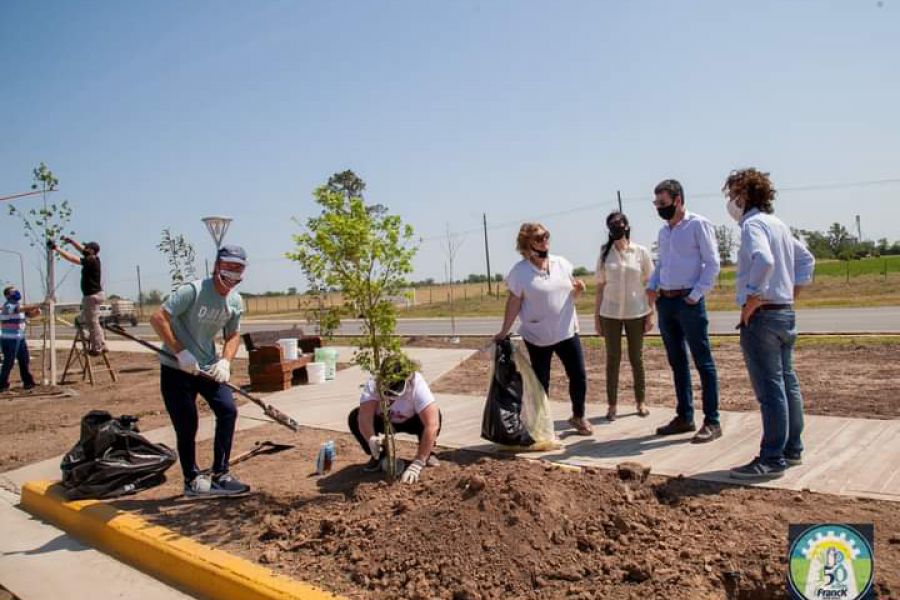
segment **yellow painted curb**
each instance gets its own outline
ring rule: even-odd
[[[218,600],[335,600],[339,597],[308,584],[275,574],[270,570],[223,551],[205,546],[163,527],[152,525],[139,517],[96,500],[66,501],[55,481],[26,482],[22,487],[21,506],[30,513],[48,521],[92,546],[152,576],[197,596]]]

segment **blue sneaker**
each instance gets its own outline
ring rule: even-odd
[[[241,482],[228,472],[214,475],[212,479],[212,485],[210,491],[210,495],[228,496],[232,496],[245,494],[250,492],[250,486]]]
[[[802,464],[802,454],[799,453],[795,454],[784,453],[784,459],[788,466],[797,466]]]
[[[786,469],[786,465],[773,465],[769,463],[762,462],[761,458],[757,457],[747,464],[739,467],[732,468],[730,472],[731,479],[746,480],[750,481],[755,480],[759,481],[776,479],[782,477]]]

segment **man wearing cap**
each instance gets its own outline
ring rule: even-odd
[[[176,358],[161,355],[161,393],[176,433],[178,454],[184,477],[184,492],[186,496],[215,496],[245,494],[251,489],[229,473],[229,460],[237,416],[232,390],[226,384],[230,378],[230,365],[236,354],[239,343],[239,325],[244,303],[235,288],[242,280],[247,261],[246,253],[240,246],[226,245],[219,249],[212,277],[182,285],[172,293],[150,319],[151,325],[164,343],[164,349]],[[198,424],[196,397],[199,392],[216,416],[212,477],[201,474],[195,460],[195,440]],[[224,345],[220,356],[216,354],[215,336],[224,329]]]
[[[6,391],[10,388],[9,379],[14,363],[18,359],[20,377],[25,391],[35,387],[35,382],[29,370],[29,354],[25,337],[27,317],[32,317],[40,315],[40,309],[38,305],[26,305],[22,303],[22,293],[14,286],[8,286],[3,290],[4,300],[0,314],[0,345],[2,349],[3,363],[0,369],[0,392]]]
[[[390,354],[382,363],[380,373],[385,397],[389,405],[389,417],[394,431],[415,435],[418,439],[418,446],[414,460],[405,468],[401,477],[402,482],[411,484],[419,481],[422,469],[426,466],[433,467],[440,465],[438,459],[432,454],[441,426],[441,415],[434,397],[426,381],[418,369],[418,364],[402,354]],[[360,398],[360,406],[355,408],[348,416],[348,426],[364,452],[370,455],[369,463],[363,469],[371,473],[380,469],[383,450],[384,421],[375,378],[370,378],[365,385]]]
[[[105,299],[101,281],[101,263],[99,257],[100,248],[98,242],[89,242],[82,244],[64,235],[61,239],[72,246],[81,256],[75,255],[58,247],[52,241],[49,247],[66,260],[82,267],[80,287],[83,295],[82,308],[84,318],[87,323],[89,335],[88,352],[93,355],[98,355],[106,350],[104,332],[100,323],[99,308]]]

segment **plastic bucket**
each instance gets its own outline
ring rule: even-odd
[[[327,380],[331,380],[335,379],[338,356],[338,352],[335,348],[325,347],[316,348],[314,354],[314,361],[325,363],[325,377]]]
[[[325,382],[325,364],[320,362],[309,362],[306,366],[309,384],[319,384]]]
[[[277,340],[277,344],[282,348],[282,355],[284,360],[294,360],[298,359],[298,340],[295,338],[286,338]]]

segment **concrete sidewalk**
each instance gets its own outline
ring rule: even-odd
[[[111,599],[186,600],[190,597],[98,551],[84,545],[62,531],[37,519],[15,507],[18,502],[18,495],[0,490],[0,558],[0,583],[11,592],[23,600],[86,600]]]

